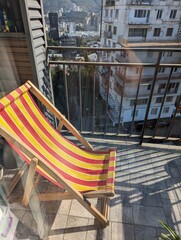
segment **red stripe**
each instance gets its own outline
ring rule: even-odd
[[[61,148],[61,150],[80,161],[82,161],[91,164],[105,164],[109,163],[109,159],[99,160],[96,159],[96,160],[84,157],[79,155],[74,152],[73,152],[69,149],[65,147],[54,137],[55,135],[50,133],[42,124],[39,119],[34,113],[24,98],[21,98],[21,100],[22,104],[23,104],[30,115],[36,124],[47,137],[57,146]],[[57,131],[50,125],[50,128],[51,126],[53,132],[55,132],[55,134],[57,134],[62,137],[64,141],[67,141],[67,139],[65,138]],[[34,102],[35,101],[32,101],[35,107],[37,108],[37,107]],[[46,118],[42,115],[46,122],[48,122]],[[103,153],[101,152],[101,154],[105,154]],[[78,147],[75,145],[74,145],[74,146]],[[99,153],[100,155],[100,152]]]
[[[21,132],[16,126],[12,120],[10,118],[6,112],[4,111],[2,114],[3,118],[6,119],[7,123],[11,126],[12,130],[20,137],[23,142],[27,145],[34,151],[39,155],[46,161],[55,169],[64,177],[70,181],[71,181],[78,184],[88,186],[94,187],[97,186],[104,186],[106,185],[106,181],[89,181],[81,180],[71,176],[64,172],[60,169],[54,165],[40,152],[35,148]]]
[[[4,110],[4,104],[0,103],[0,111]]]
[[[43,172],[39,169],[37,169],[37,172],[41,175],[47,179],[51,182],[58,186],[59,187],[64,189],[63,186],[61,186],[58,182],[53,179],[49,177]],[[10,146],[24,159],[25,159],[25,160],[29,165],[30,163],[30,162],[29,158],[25,155],[18,149],[13,145],[10,142]],[[108,180],[107,178],[107,182],[106,180],[107,184],[105,186],[106,190],[112,190],[112,187],[111,186],[107,187],[106,187],[109,182],[109,184],[111,184],[115,181],[112,180],[114,180],[113,178],[109,178]],[[104,186],[103,184],[102,188]],[[97,186],[92,186],[95,187]],[[82,185],[81,183],[80,185]]]
[[[8,104],[4,105],[1,103],[0,104],[0,111],[4,110],[5,107],[16,99],[16,98],[11,95],[13,92],[17,92],[20,98],[20,94],[21,96],[24,92],[19,88],[17,88],[17,89],[13,91],[4,97],[5,98],[10,101],[9,102]],[[25,86],[26,88],[28,87],[26,86]]]
[[[46,118],[43,113],[42,113],[32,97],[28,91],[27,94],[31,100],[34,105],[37,109],[39,113],[45,120],[48,124],[53,130],[54,131],[59,135],[60,135],[60,133],[57,129],[53,128],[49,121]],[[75,146],[80,149],[86,152],[96,154],[100,154],[100,151],[99,150],[95,151],[97,150],[91,150],[85,149],[80,146],[78,146],[72,142],[68,139],[61,135],[62,138],[69,143],[74,146]],[[101,154],[111,154],[109,153],[113,150],[111,149],[110,149],[103,151],[101,149]],[[25,101],[22,103],[27,105],[25,106],[31,109],[30,110],[32,111],[31,108],[24,98],[20,100]],[[44,130],[52,137],[51,133],[50,135],[46,128],[45,127]],[[36,119],[37,119],[36,115],[34,115]],[[59,143],[58,141],[57,143]]]
[[[107,174],[108,170],[109,169],[105,169],[95,170],[83,168],[79,166],[77,166],[68,161],[60,155],[55,152],[47,143],[42,140],[39,135],[30,124],[25,117],[21,111],[15,104],[16,103],[12,103],[11,106],[15,112],[17,116],[18,116],[22,123],[28,130],[32,135],[40,144],[43,148],[47,150],[50,154],[60,162],[65,165],[74,170],[83,173],[90,174],[94,175]]]
[[[92,181],[80,180],[73,177],[69,175],[62,171],[54,165],[53,165],[49,162],[50,165],[58,172],[66,179],[73,183],[78,184],[84,186],[90,187],[105,186],[107,185],[107,180],[101,181]],[[25,155],[11,143],[8,142],[13,149],[29,164],[30,164],[30,162],[29,158]],[[62,187],[58,182],[54,181],[41,171],[42,170],[37,169],[37,173],[38,172],[47,179],[52,182],[56,183],[56,185]]]

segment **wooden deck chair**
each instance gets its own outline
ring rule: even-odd
[[[23,198],[24,205],[27,205],[33,189],[34,183],[34,176],[36,172],[65,190],[63,192],[38,194],[41,201],[65,199],[75,199],[84,207],[105,227],[108,223],[108,206],[107,202],[108,198],[114,195],[114,181],[115,171],[116,149],[108,149],[104,151],[94,151],[92,147],[70,123],[43,95],[29,80],[24,84],[0,100],[0,133],[20,156],[30,165],[25,187]],[[51,125],[44,116],[33,99],[32,94],[36,96],[50,112],[54,114],[59,121],[58,130],[64,126],[84,145],[83,149],[61,135],[60,132]],[[103,209],[100,211],[88,201],[88,198],[101,198],[103,203]],[[16,178],[15,182],[19,181]]]

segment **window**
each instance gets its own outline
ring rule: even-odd
[[[147,104],[148,100],[147,98],[143,99],[137,99],[137,105],[143,105]],[[130,106],[134,106],[136,101],[135,99],[130,101]]]
[[[165,90],[166,84],[164,83],[160,84],[159,83],[158,92],[159,93],[163,92],[164,88]]]
[[[173,28],[167,28],[166,36],[172,36],[173,30]]]
[[[178,10],[171,10],[170,15],[170,19],[175,19],[177,11]]]
[[[113,15],[113,9],[111,9],[110,14],[111,19]]]
[[[178,68],[179,67],[174,67],[173,70],[173,72],[177,72]]]
[[[151,85],[150,83],[147,87],[147,90],[150,90],[151,89]]]
[[[139,28],[138,29],[136,28],[130,28],[129,31],[128,36],[131,37],[146,37],[147,31],[147,29],[145,28],[141,28],[143,29]]]
[[[172,57],[173,52],[172,51],[168,51],[170,52],[167,52],[167,57]]]
[[[119,9],[116,9],[115,14],[115,18],[118,19],[119,15]]]
[[[165,71],[165,67],[159,67],[158,72],[160,73],[164,73]]]
[[[165,89],[166,84],[164,83],[163,83],[159,85],[160,90],[161,89]]]
[[[140,111],[136,110],[135,113],[134,117],[137,117],[138,116],[138,112]],[[132,110],[131,117],[133,117],[134,110],[133,112]]]
[[[166,102],[172,102],[173,98],[173,96],[169,96],[166,98]]]
[[[155,27],[153,36],[160,36],[161,28],[156,28]]]
[[[173,88],[175,88],[176,84],[177,83],[169,83],[168,87],[168,91],[166,92],[171,92],[172,91],[173,93]]]
[[[175,83],[170,83],[169,86],[169,88],[174,88],[175,87]]]
[[[137,18],[145,18],[146,16],[146,12],[148,11],[144,10],[135,10],[135,12],[134,17]]]
[[[117,33],[117,27],[114,26],[113,29],[113,34],[116,35]]]
[[[177,82],[175,86],[175,93],[177,93],[179,87],[179,83]]]
[[[168,113],[170,108],[168,107],[164,107],[163,109],[163,113]]]
[[[152,110],[151,108],[151,115],[156,115],[158,110],[157,108],[153,108]]]
[[[105,12],[105,17],[108,17],[108,9],[106,9]]]
[[[156,19],[161,19],[163,10],[157,10],[157,14]]]
[[[116,42],[113,42],[112,46],[115,48],[116,46]]]
[[[163,99],[163,97],[157,97],[156,99],[156,103],[161,103]]]

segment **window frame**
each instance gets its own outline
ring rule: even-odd
[[[174,28],[167,28],[166,35],[166,36],[171,37],[173,33]]]
[[[153,36],[155,37],[159,37],[161,32],[161,28],[154,28]]]
[[[175,19],[177,14],[177,10],[176,9],[172,9],[170,12],[170,17],[168,18],[172,19]]]
[[[162,9],[158,9],[157,12],[156,20],[157,19],[161,19],[162,18],[163,10]]]

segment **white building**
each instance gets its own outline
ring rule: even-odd
[[[175,0],[103,0],[103,12],[102,31],[101,46],[116,48],[133,47],[140,47],[148,49],[152,47],[181,47],[181,1]],[[126,70],[122,67],[115,67],[112,71],[110,79],[109,104],[109,113],[114,125],[118,120],[119,111],[120,107],[121,97],[123,94],[121,122],[131,122],[135,101],[141,67],[127,67]],[[144,67],[142,73],[141,82],[134,121],[139,121],[144,119],[155,68],[148,68]],[[156,63],[158,56],[158,52],[151,52],[146,50],[144,51],[120,51],[112,55],[108,54],[101,57],[106,60],[117,62],[144,63]],[[175,102],[177,97],[181,92],[181,69],[177,67],[174,68],[162,111],[161,118],[166,118],[171,117],[175,108]],[[149,114],[148,119],[156,119],[158,116],[164,92],[170,71],[170,68],[161,67],[158,72]],[[177,52],[171,52],[164,51],[161,57],[161,63],[180,63],[181,57]],[[105,73],[100,79],[101,95],[105,100],[108,79]],[[125,79],[125,84],[122,83]]]

